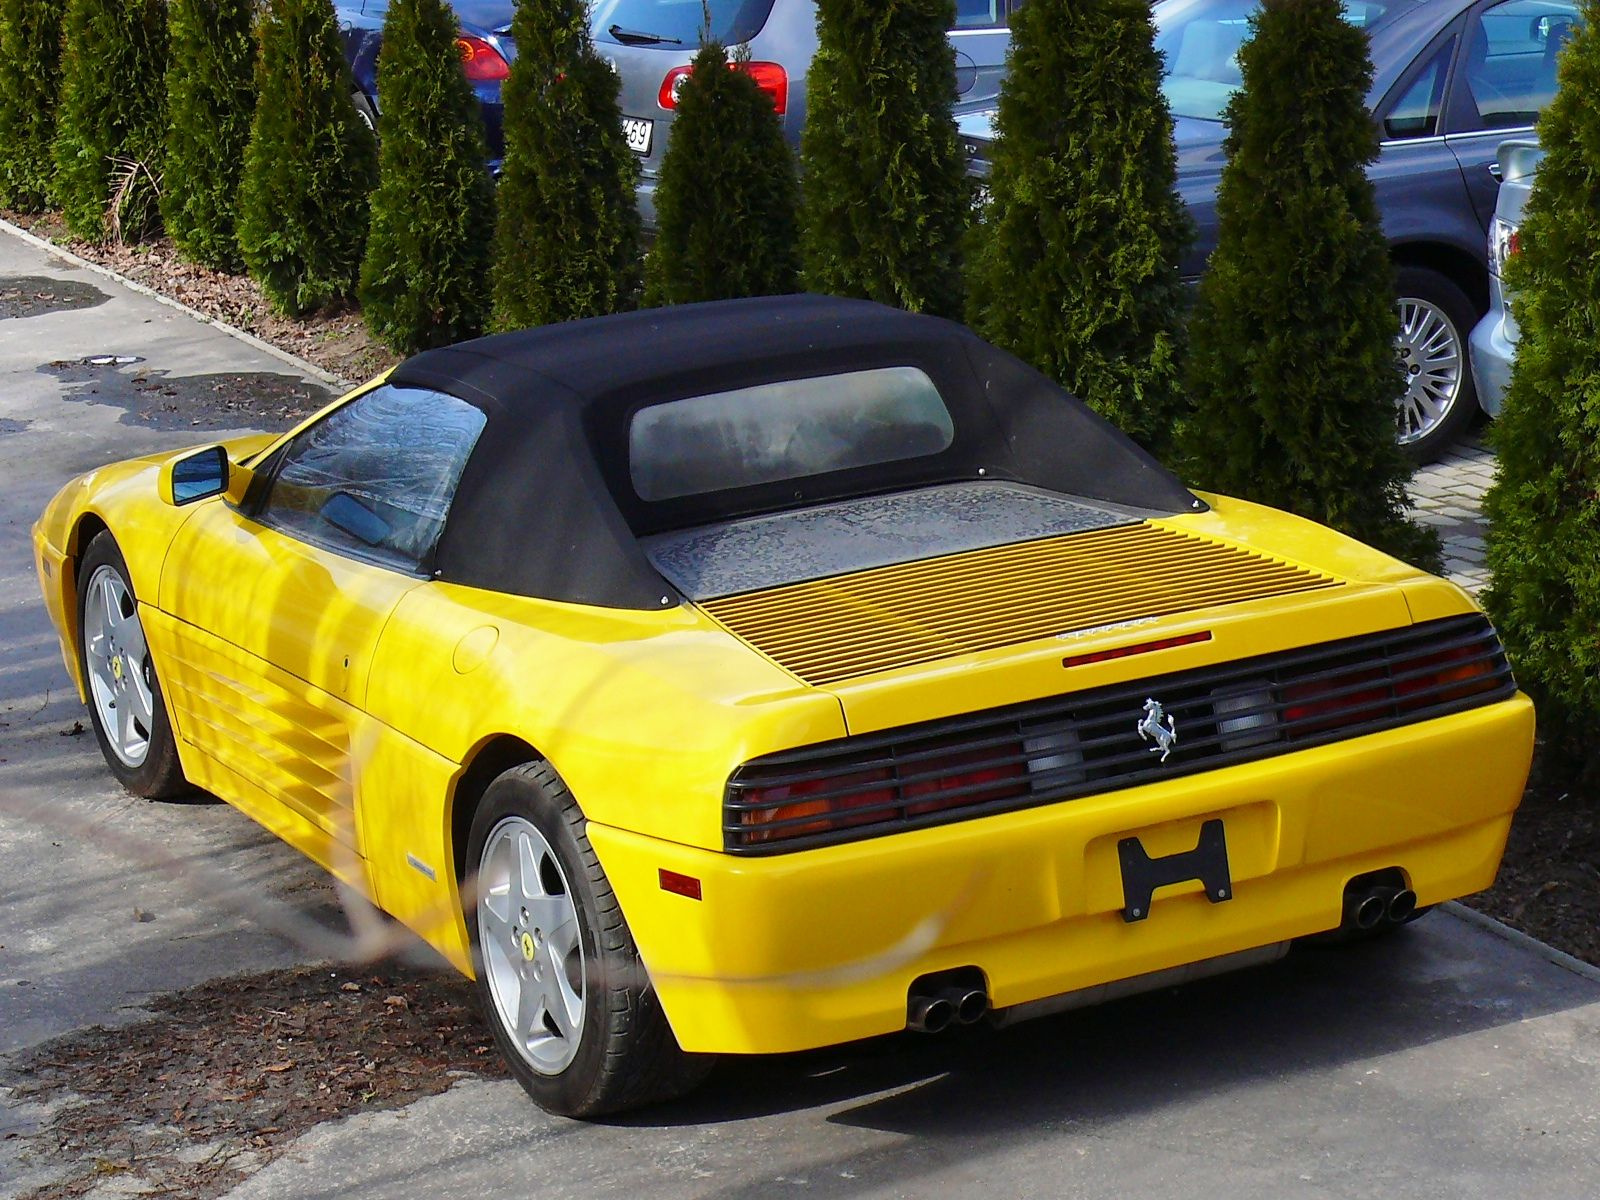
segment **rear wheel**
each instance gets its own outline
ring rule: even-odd
[[[1425,462],[1435,459],[1469,427],[1478,409],[1468,353],[1468,337],[1476,319],[1475,309],[1461,288],[1448,277],[1421,267],[1403,266],[1396,271],[1398,315],[1401,329],[1395,345],[1398,362],[1406,377],[1406,391],[1398,407],[1398,440],[1414,461]]]
[[[562,1116],[591,1117],[674,1097],[697,1085],[711,1065],[709,1057],[686,1055],[676,1044],[610,886],[586,836],[584,814],[550,766],[536,762],[509,769],[489,786],[473,818],[466,859],[477,883],[466,913],[480,1003],[514,1076],[543,1109]]]
[[[110,532],[102,531],[91,540],[78,566],[78,654],[89,697],[89,708],[96,737],[109,768],[126,789],[144,798],[163,798],[187,790],[172,729],[138,613],[137,601],[124,559]]]

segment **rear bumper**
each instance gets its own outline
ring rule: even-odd
[[[1532,703],[1520,695],[1503,703],[1330,746],[1056,805],[788,855],[740,859],[591,824],[588,834],[615,889],[679,1042],[694,1052],[769,1053],[813,1048],[904,1029],[908,986],[921,974],[971,965],[981,969],[999,1009],[1331,929],[1339,923],[1343,886],[1354,875],[1399,866],[1424,906],[1471,893],[1492,884],[1532,754]],[[1149,919],[1125,923],[1118,841],[1134,835],[1153,857],[1193,850],[1205,819],[1223,819],[1235,897],[1211,904],[1194,881],[1158,891]],[[661,890],[661,869],[700,880],[700,901]]]
[[[1517,344],[1517,328],[1510,314],[1499,279],[1490,279],[1494,298],[1489,311],[1475,326],[1469,337],[1469,354],[1480,407],[1491,418],[1499,415],[1509,381]]]

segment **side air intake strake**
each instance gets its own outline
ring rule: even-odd
[[[1475,614],[867,735],[762,757],[740,766],[727,785],[724,809],[724,846],[733,853],[767,854],[842,842],[1102,792],[1268,757],[1417,722],[1510,698],[1516,687],[1500,642],[1487,620]],[[1151,735],[1158,726],[1176,734],[1168,740]]]
[[[861,676],[1133,619],[1165,616],[1216,606],[1340,586],[1335,578],[1230,544],[1144,523],[966,552],[701,602],[701,607],[719,623],[807,683],[823,687]]]

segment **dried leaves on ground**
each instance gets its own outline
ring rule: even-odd
[[[276,1156],[286,1144],[321,1122],[375,1110],[396,1108],[445,1090],[461,1077],[503,1077],[504,1069],[476,1009],[471,984],[454,973],[386,964],[361,968],[308,967],[215,981],[151,1001],[155,1016],[132,1025],[75,1031],[24,1054],[6,1078],[17,1101],[56,1102],[32,1140],[33,1165],[57,1167],[66,1174],[24,1196],[24,1200],[72,1200],[115,1175],[131,1192],[206,1200],[221,1195]]]

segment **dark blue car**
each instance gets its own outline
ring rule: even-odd
[[[1434,458],[1472,420],[1477,408],[1467,337],[1490,303],[1486,237],[1499,183],[1496,149],[1508,135],[1531,132],[1537,114],[1556,91],[1556,57],[1579,19],[1575,0],[1346,0],[1346,18],[1368,32],[1375,76],[1368,100],[1382,140],[1381,156],[1370,171],[1396,271],[1401,334],[1396,348],[1410,383],[1398,414],[1399,439],[1420,459]],[[1164,89],[1174,118],[1180,192],[1197,224],[1198,239],[1181,265],[1185,277],[1198,278],[1217,239],[1216,190],[1223,162],[1224,107],[1241,82],[1237,59],[1256,0],[1163,0],[1152,9],[1168,71]],[[985,174],[991,112],[964,115],[962,125],[976,174]]]
[[[481,105],[492,167],[497,171],[503,154],[501,86],[515,57],[515,45],[509,33],[514,5],[511,0],[455,0],[452,6],[461,24],[457,42],[466,76]],[[382,107],[377,77],[377,63],[388,0],[353,0],[335,5],[345,49],[357,89],[353,99],[359,113],[376,131]]]

